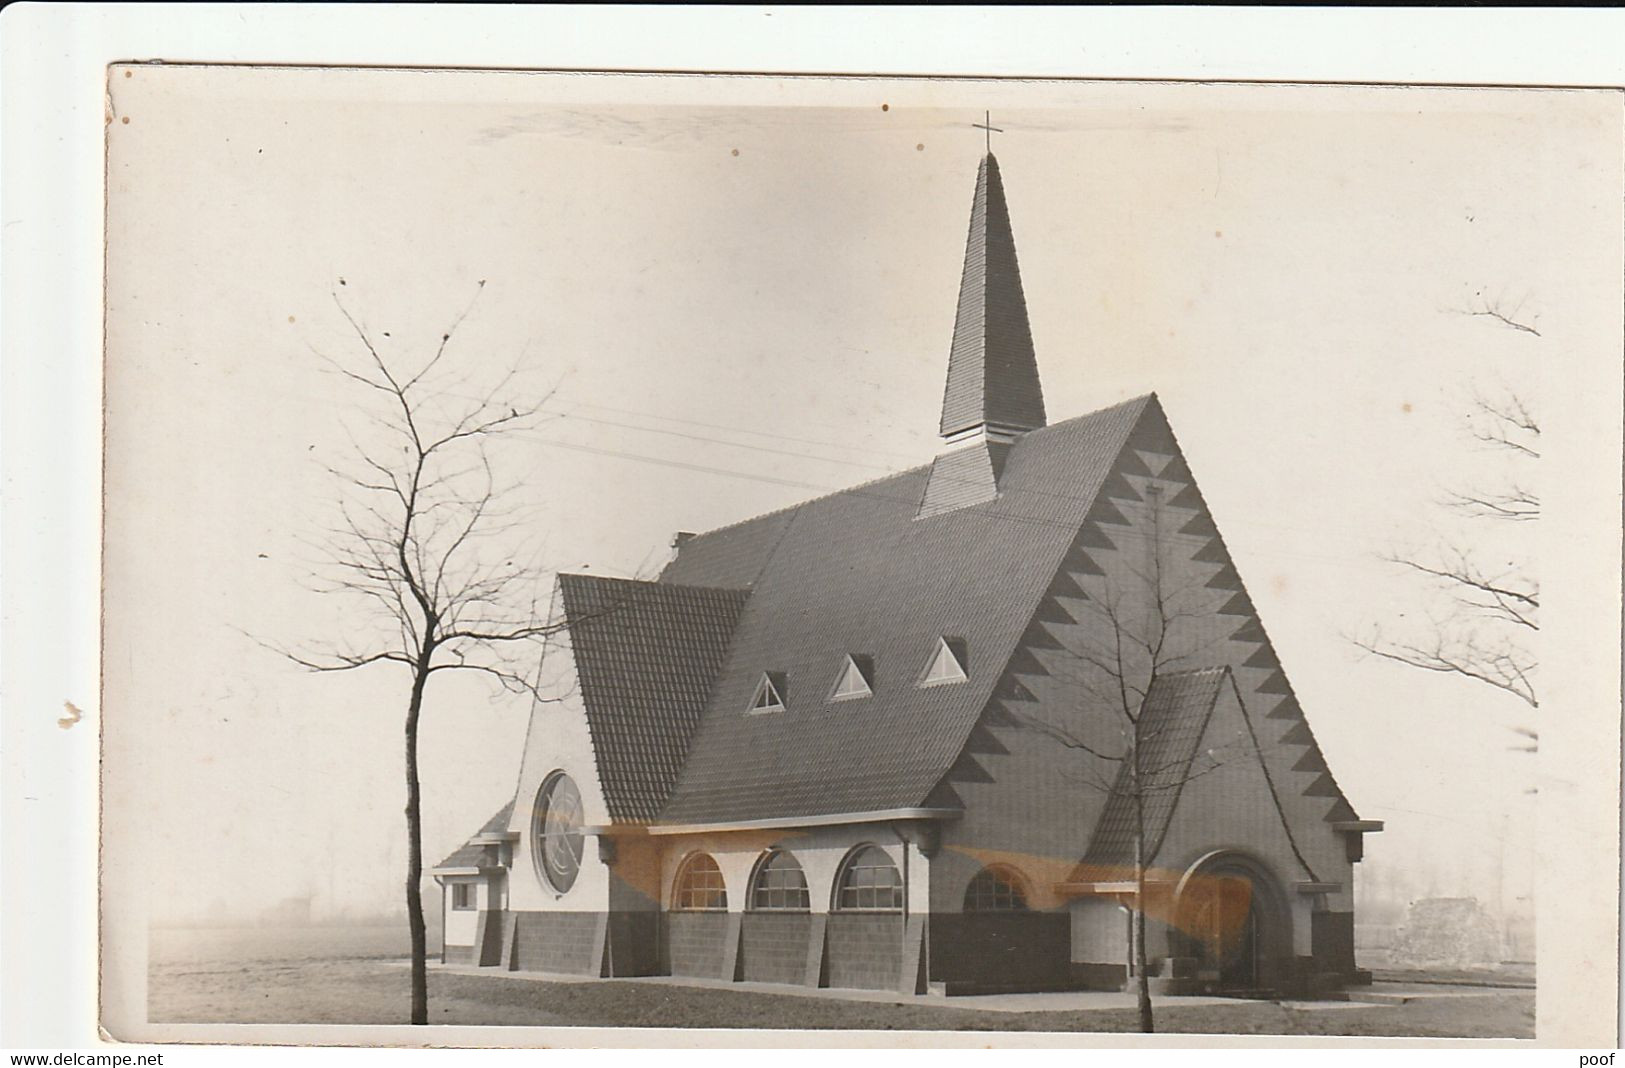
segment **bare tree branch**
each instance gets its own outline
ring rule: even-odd
[[[426,935],[422,906],[421,798],[417,764],[417,735],[427,684],[435,674],[450,671],[469,672],[493,681],[500,692],[551,700],[541,687],[541,644],[565,625],[543,612],[538,595],[548,576],[515,558],[518,506],[504,499],[514,487],[499,483],[486,445],[535,424],[548,397],[521,404],[510,398],[516,373],[510,369],[489,388],[464,396],[445,372],[455,337],[486,284],[481,280],[472,298],[441,335],[432,355],[413,372],[404,371],[381,351],[377,340],[334,288],[331,298],[365,355],[359,367],[323,356],[327,368],[380,403],[366,415],[368,445],[350,435],[354,471],[327,468],[339,485],[337,522],[318,545],[325,561],[315,589],[352,599],[357,625],[342,643],[311,651],[277,650],[292,663],[315,672],[348,671],[385,663],[405,667],[411,684],[406,713],[406,763],[409,854],[407,900],[413,952],[412,1022],[427,1022]]]
[[[1497,399],[1488,398],[1481,393],[1475,393],[1471,400],[1467,422],[1469,435],[1479,441],[1504,448],[1530,459],[1538,459],[1540,427],[1525,401],[1516,394],[1509,392]]]
[[[1384,639],[1380,630],[1374,630],[1370,637],[1353,638],[1354,644],[1369,654],[1430,672],[1457,675],[1477,681],[1518,697],[1532,708],[1539,708],[1539,702],[1533,684],[1534,661],[1511,647],[1493,649],[1465,640],[1453,645],[1440,636],[1426,645]]]
[[[1485,307],[1477,310],[1471,310],[1467,314],[1474,316],[1489,317],[1513,329],[1531,334],[1539,337],[1539,332],[1531,325],[1515,320],[1508,315],[1493,307]]]
[[[1129,974],[1136,977],[1142,1030],[1155,1027],[1148,990],[1146,950],[1147,873],[1161,847],[1162,831],[1149,825],[1145,806],[1154,799],[1165,799],[1237,760],[1264,760],[1251,729],[1201,748],[1212,727],[1211,708],[1204,713],[1200,736],[1186,744],[1190,723],[1151,703],[1169,678],[1190,668],[1221,666],[1225,660],[1212,654],[1220,632],[1211,625],[1228,594],[1205,585],[1213,572],[1189,559],[1192,546],[1173,535],[1164,514],[1164,483],[1147,478],[1142,502],[1119,504],[1132,526],[1119,544],[1142,543],[1144,560],[1124,555],[1126,548],[1112,558],[1111,573],[1080,578],[1088,593],[1075,610],[1076,624],[1051,628],[1060,647],[1043,655],[1050,681],[1076,696],[1070,705],[1050,700],[1031,710],[1012,703],[1008,707],[1018,724],[1076,756],[1064,765],[1063,777],[1107,798],[1100,822],[1127,820],[1131,824],[1134,934],[1130,941]]]
[[[1467,316],[1487,318],[1511,329],[1537,337],[1542,336],[1533,324],[1537,317],[1524,315],[1524,305],[1527,301],[1527,297],[1509,308],[1501,296],[1486,297],[1481,289],[1476,295],[1478,301],[1464,310]]]
[[[1514,485],[1503,491],[1486,493],[1482,492],[1454,492],[1443,502],[1449,507],[1473,518],[1491,518],[1523,522],[1538,519],[1540,515],[1540,502],[1533,492]]]
[[[1515,527],[1540,519],[1542,501],[1520,474],[1522,465],[1540,458],[1540,424],[1531,401],[1516,389],[1502,389],[1491,395],[1476,389],[1467,403],[1466,432],[1470,439],[1501,450],[1507,463],[1518,467],[1502,473],[1496,489],[1457,488],[1443,498],[1444,509],[1468,521],[1461,533],[1444,536],[1444,548],[1429,554],[1387,553],[1384,560],[1424,580],[1436,601],[1425,623],[1410,625],[1402,636],[1390,637],[1379,626],[1347,639],[1364,653],[1435,674],[1460,677],[1516,697],[1532,709],[1537,708],[1535,636],[1539,631],[1540,591],[1527,547],[1497,551],[1493,559],[1509,561],[1488,569],[1480,562],[1491,554],[1474,523],[1488,519]],[[1464,314],[1485,318],[1532,338],[1542,337],[1532,316],[1480,291]],[[1518,748],[1534,751],[1538,736],[1531,728],[1515,728],[1529,744]]]

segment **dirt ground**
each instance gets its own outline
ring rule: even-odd
[[[1101,1032],[1135,1031],[1133,1009],[1015,1013],[958,1008],[951,1001],[906,1005],[633,982],[563,983],[439,972],[430,974],[430,1023],[468,1025],[748,1028],[759,1027],[804,1029]],[[407,1023],[408,971],[399,961],[302,959],[252,961],[236,964],[173,961],[154,965],[149,976],[149,1018],[153,1023]],[[1304,1008],[1265,1002],[1181,1005],[1178,998],[1158,1002],[1157,1030],[1172,1033],[1533,1038],[1535,997],[1534,990],[1437,988],[1412,988],[1417,999],[1401,1004]]]

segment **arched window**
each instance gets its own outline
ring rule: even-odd
[[[1028,910],[1027,897],[1021,877],[1011,869],[1000,867],[988,867],[981,870],[970,882],[966,890],[963,907],[965,912],[1022,912]]]
[[[750,906],[755,910],[806,911],[810,909],[810,897],[805,877],[800,865],[789,852],[777,850],[770,853],[758,866],[753,879]]]
[[[574,781],[561,770],[548,776],[538,793],[532,817],[532,848],[537,870],[546,884],[562,896],[572,887],[578,875],[583,854],[584,842],[581,795]]]
[[[837,909],[844,911],[899,911],[903,904],[902,882],[897,867],[884,851],[872,845],[859,848],[848,859],[839,878],[836,905]]]
[[[674,894],[674,908],[683,911],[725,911],[727,906],[727,894],[722,874],[716,862],[709,854],[695,853],[684,862],[677,875]]]

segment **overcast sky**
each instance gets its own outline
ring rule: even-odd
[[[517,360],[553,418],[504,452],[552,568],[652,575],[676,530],[704,530],[931,460],[981,133],[969,125],[991,109],[1048,410],[1052,422],[1156,390],[1337,779],[1360,814],[1389,824],[1368,840],[1366,867],[1415,872],[1429,891],[1463,895],[1526,880],[1534,764],[1504,727],[1532,721],[1518,700],[1359,657],[1344,635],[1426,609],[1416,586],[1376,557],[1454,534],[1434,504],[1451,486],[1492,484],[1503,462],[1468,440],[1461,420],[1476,389],[1548,400],[1566,365],[1619,358],[1618,102],[1559,92],[984,83],[774,81],[138,68],[113,80],[109,222],[107,760],[117,769],[106,833],[140,854],[155,918],[315,894],[318,910],[394,908],[404,861],[400,735],[407,680],[387,667],[342,677],[305,675],[254,644],[344,633],[354,608],[306,592],[304,539],[327,516],[335,490],[323,465],[343,461],[364,396],[324,371],[321,356],[357,358],[333,291],[404,359],[422,358],[486,279],[451,353],[475,383]],[[528,709],[472,683],[434,683],[423,730],[426,853],[438,860],[511,797]],[[1489,305],[1538,327],[1536,336],[1469,313]],[[1533,549],[1501,537],[1483,551],[1528,560]]]

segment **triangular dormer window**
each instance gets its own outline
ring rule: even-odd
[[[870,657],[856,655],[847,655],[841,673],[830,696],[830,701],[839,701],[864,697],[872,695],[873,666]]]
[[[939,641],[939,645],[920,680],[920,685],[927,686],[963,681],[967,680],[967,650],[963,639],[942,637]]]
[[[783,694],[786,689],[783,673],[767,672],[762,675],[750,707],[750,712],[755,713],[777,712],[785,709]]]

